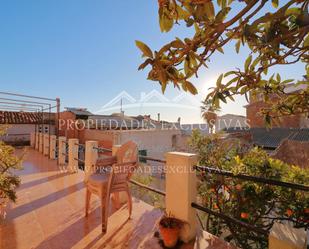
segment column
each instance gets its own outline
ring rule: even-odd
[[[68,141],[69,151],[68,164],[70,172],[77,172],[78,170],[78,147],[79,140],[77,139],[69,139]]]
[[[49,154],[49,158],[54,160],[55,158],[56,160],[56,135],[51,135],[50,138],[50,143]]]
[[[61,166],[65,165],[65,160],[66,144],[66,137],[62,136],[60,136],[58,141],[58,164]]]
[[[180,235],[181,240],[186,243],[195,238],[196,234],[197,227],[196,214],[196,210],[190,206],[192,202],[196,202],[197,190],[197,180],[195,170],[194,172],[193,167],[197,162],[197,156],[194,154],[178,152],[170,152],[166,154],[167,163],[166,164],[166,195],[165,199],[166,205],[166,211],[175,217],[187,223],[182,228]]]
[[[44,143],[43,147],[44,145],[43,150],[43,154],[44,156],[48,156],[49,154],[49,146],[50,148],[49,141],[49,136],[48,134],[44,134],[43,137],[43,145]]]

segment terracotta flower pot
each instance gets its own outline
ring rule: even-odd
[[[165,247],[169,248],[173,248],[177,244],[180,230],[178,227],[172,228],[167,228],[160,225],[159,227],[160,233],[162,237],[163,241]]]

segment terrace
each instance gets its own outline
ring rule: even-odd
[[[85,196],[84,173],[81,168],[94,165],[100,153],[114,154],[118,146],[114,145],[111,151],[98,147],[98,141],[88,141],[84,144],[79,144],[78,139],[68,139],[48,133],[41,133],[37,128],[35,133],[31,133],[31,146],[27,147],[23,164],[23,170],[15,172],[21,177],[21,185],[17,191],[17,203],[7,206],[7,217],[0,225],[0,248],[28,248],[144,248],[163,248],[158,235],[158,222],[163,212],[137,198],[133,198],[133,214],[129,220],[125,201],[121,197],[122,205],[118,210],[112,202],[109,208],[108,229],[104,235],[101,231],[101,216],[99,199],[93,197],[89,217],[84,217],[85,207]],[[269,249],[288,248],[292,245],[296,248],[302,248],[306,242],[305,232],[285,226],[276,226],[270,232],[202,206],[197,200],[197,174],[201,172],[222,177],[237,178],[247,181],[253,181],[259,183],[280,186],[308,192],[309,187],[300,185],[243,175],[235,175],[230,172],[222,171],[197,165],[197,156],[193,154],[174,152],[168,152],[165,160],[139,156],[144,160],[158,162],[166,165],[166,180],[165,191],[156,189],[131,180],[134,185],[165,197],[165,206],[166,210],[190,225],[182,232],[182,239],[188,243],[177,246],[177,248],[200,248],[211,249],[230,248],[234,247],[204,230],[203,223],[199,219],[199,213],[203,212],[229,222],[253,232],[261,234],[269,240]],[[24,152],[17,148],[16,153],[20,155]],[[177,167],[178,171],[172,170]]]
[[[124,205],[117,211],[112,203],[110,207],[107,233],[103,235],[101,231],[100,204],[97,198],[92,198],[91,210],[88,218],[84,217],[85,201],[84,173],[80,170],[74,173],[60,171],[56,160],[52,160],[32,148],[27,147],[22,171],[16,172],[21,178],[21,185],[17,191],[18,199],[17,203],[8,205],[7,216],[0,226],[0,248],[13,249],[44,248],[133,248],[161,248],[158,240],[155,236],[158,220],[162,215],[162,211],[138,199],[133,198],[133,211],[132,218],[128,219],[127,209]],[[203,240],[204,245],[207,244],[209,249],[216,248],[231,248],[230,246],[214,236],[205,232],[200,235]],[[193,248],[194,242],[179,247],[182,248]],[[19,155],[25,152],[18,148],[15,152]]]

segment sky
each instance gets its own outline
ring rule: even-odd
[[[139,64],[143,62],[140,52],[135,45],[135,40],[141,40],[154,49],[158,49],[175,37],[183,37],[191,35],[190,31],[182,26],[174,28],[169,34],[161,33],[158,25],[157,0],[132,0],[128,1],[86,0],[9,0],[11,1],[0,1],[0,90],[5,91],[53,98],[60,97],[62,107],[84,107],[93,112],[101,110],[105,115],[112,111],[102,111],[103,107],[121,93],[126,91],[137,103],[141,96],[155,90],[160,93],[160,87],[157,83],[147,80],[147,71],[137,71]],[[246,49],[242,47],[240,55],[235,54],[234,46],[230,45],[225,50],[224,55],[216,54],[212,59],[208,69],[202,69],[199,74],[199,78],[192,81],[197,87],[200,93],[190,103],[191,96],[180,100],[177,105],[164,105],[129,107],[123,99],[123,109],[127,115],[150,114],[155,117],[159,112],[163,120],[176,121],[179,116],[184,123],[192,123],[201,122],[199,103],[205,96],[209,87],[214,85],[217,77],[222,73],[242,66],[244,61],[247,56]],[[235,103],[231,102],[223,106],[221,114],[230,113],[245,115],[245,108],[246,102],[244,98],[236,98]],[[280,70],[282,77],[297,78],[303,70],[302,66],[298,65]],[[169,86],[165,94],[166,102],[173,100],[183,93]]]

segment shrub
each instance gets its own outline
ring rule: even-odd
[[[292,224],[296,227],[309,227],[309,193],[262,183],[258,183],[250,181],[245,181],[231,177],[225,177],[211,174],[201,173],[199,184],[199,198],[203,205],[214,211],[224,214],[255,226],[261,229],[269,231],[275,221],[282,222],[288,222]],[[195,131],[191,139],[191,145],[200,156],[200,164],[210,167],[215,167],[232,172],[236,174],[242,173],[243,174],[305,185],[309,184],[309,171],[283,162],[269,157],[266,152],[259,148],[250,148],[249,146],[245,152],[241,146],[226,147],[221,145],[225,143],[217,137],[203,137],[199,132]],[[267,238],[260,234],[253,232],[221,219],[207,215],[204,219],[206,226],[206,230],[229,241],[231,241],[241,248],[267,248]]]
[[[21,169],[21,158],[14,155],[15,151],[13,147],[5,144],[3,141],[0,141],[0,216],[3,217],[5,216],[4,208],[8,201],[16,202],[16,194],[15,189],[19,186],[20,182],[20,178],[14,174],[14,170]],[[6,130],[6,126],[0,126],[0,136],[4,135]]]

